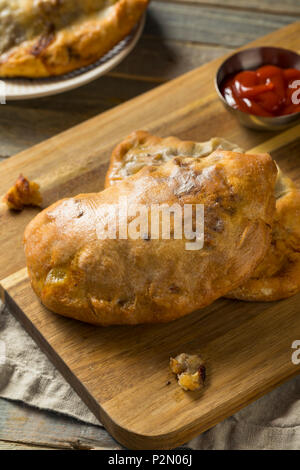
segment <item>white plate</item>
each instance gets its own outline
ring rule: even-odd
[[[6,100],[17,100],[38,98],[58,94],[79,87],[92,81],[108,72],[122,61],[131,51],[135,46],[141,35],[145,24],[145,14],[134,29],[131,34],[119,43],[104,56],[95,63],[87,67],[82,68],[68,74],[62,76],[42,79],[2,79],[1,94],[4,92]]]

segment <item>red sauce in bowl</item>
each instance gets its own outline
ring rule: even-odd
[[[271,65],[266,65],[254,70],[250,70],[242,71],[230,77],[224,81],[221,90],[222,94],[229,105],[234,108],[252,114],[260,116],[272,117],[285,115],[300,112],[300,81],[300,70],[294,69],[283,69],[279,67]]]

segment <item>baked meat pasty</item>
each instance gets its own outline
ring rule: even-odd
[[[218,150],[205,158],[176,157],[160,166],[147,166],[122,182],[99,193],[85,194],[59,201],[36,216],[27,227],[25,233],[25,251],[29,275],[33,288],[45,306],[57,313],[91,323],[101,325],[146,323],[171,321],[207,305],[236,287],[249,277],[264,256],[270,244],[270,227],[273,220],[275,207],[274,188],[277,171],[276,165],[268,154],[252,155]],[[163,207],[204,204],[204,245],[202,249],[190,251],[186,247],[187,239],[177,239],[174,234],[175,224],[171,225],[171,239],[152,238],[152,213],[150,209],[152,204],[165,204]],[[112,208],[126,197],[129,208],[137,204],[146,209],[150,227],[139,239],[132,236],[122,239],[118,231],[116,239],[102,237],[107,226],[114,226],[115,214]],[[130,224],[136,224],[138,216],[131,215]]]
[[[70,72],[78,68],[92,64],[105,54],[122,39],[129,34],[147,7],[148,0],[0,0],[0,77],[25,77],[34,78],[54,76]]]
[[[264,260],[256,269],[250,279],[227,296],[241,300],[256,301],[272,301],[282,299],[300,292],[300,192],[291,180],[279,171],[277,178],[275,190],[276,204],[276,213],[272,233],[272,241]],[[189,155],[195,157],[199,157],[208,155],[217,148],[242,152],[238,146],[221,138],[213,138],[209,141],[201,143],[189,141],[183,141],[175,137],[161,138],[152,135],[144,131],[137,131],[130,135],[116,147],[112,154],[109,168],[106,177],[106,187],[116,183],[138,171],[145,165],[159,165],[177,155]]]

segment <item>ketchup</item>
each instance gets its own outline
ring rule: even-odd
[[[300,70],[294,69],[283,69],[279,67],[271,65],[266,65],[254,70],[250,70],[242,71],[226,79],[221,88],[222,94],[229,105],[236,109],[259,116],[273,117],[300,112],[300,105],[292,101],[299,101],[300,95],[298,91],[300,86],[298,83],[296,88],[292,86],[295,81],[300,79]],[[292,100],[293,93],[296,99]]]

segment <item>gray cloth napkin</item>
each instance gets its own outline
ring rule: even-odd
[[[0,397],[20,401],[32,406],[61,413],[78,419],[84,422],[101,425],[57,370],[15,319],[5,306],[0,304]],[[190,441],[185,447],[197,449],[300,449],[300,376],[298,376],[216,426]]]

